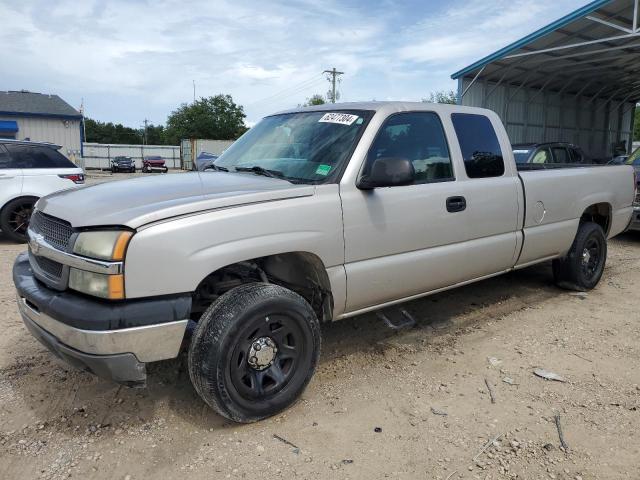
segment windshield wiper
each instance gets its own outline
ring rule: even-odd
[[[228,168],[221,166],[220,166],[213,164],[209,164],[211,165],[207,165],[203,170],[203,171],[210,170],[216,171],[229,172]]]
[[[288,180],[282,172],[274,170],[266,169],[260,166],[254,166],[250,167],[235,167],[235,171],[242,172],[252,172],[258,175],[266,176],[268,177],[281,179]]]

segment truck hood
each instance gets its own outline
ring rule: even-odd
[[[209,210],[313,195],[315,187],[311,185],[294,185],[284,180],[258,176],[248,173],[204,172],[185,173],[151,176],[105,183],[60,192],[41,198],[37,204],[37,209],[45,213],[69,221],[73,227],[108,226],[124,225],[134,229],[146,224],[172,217]]]

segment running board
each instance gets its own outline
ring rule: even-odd
[[[416,320],[408,311],[403,308],[399,308],[397,309],[388,309],[385,311],[381,310],[376,312],[376,314],[390,329],[397,330],[412,328],[416,325]]]

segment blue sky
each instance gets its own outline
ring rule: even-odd
[[[249,126],[265,115],[303,102],[314,93],[326,93],[330,85],[321,72],[334,66],[345,73],[340,84],[341,101],[378,100],[420,100],[432,91],[456,88],[449,74],[585,4],[586,0],[478,0],[428,1],[370,0],[349,1],[286,0],[256,1],[234,0],[196,1],[53,0],[29,1],[0,0],[0,40],[1,90],[26,90],[57,94],[77,108],[83,97],[86,115],[99,120],[118,122],[134,127],[140,126],[145,118],[156,124],[164,123],[168,114],[180,104],[193,100],[192,79],[196,82],[197,97],[228,93],[245,108]]]

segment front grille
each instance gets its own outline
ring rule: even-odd
[[[32,216],[30,222],[30,227],[33,231],[42,235],[46,242],[59,249],[65,251],[68,249],[70,239],[74,232],[72,227],[68,222],[45,214],[36,210]]]
[[[640,206],[640,191],[636,194],[636,195],[634,203],[636,206]],[[640,187],[638,188],[640,189]]]
[[[56,280],[60,280],[62,276],[63,270],[63,266],[62,264],[45,257],[37,256],[33,256],[40,269],[46,274]]]

